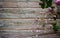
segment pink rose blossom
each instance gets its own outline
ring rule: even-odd
[[[55,3],[56,5],[60,5],[60,0],[56,0]]]

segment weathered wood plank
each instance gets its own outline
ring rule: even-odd
[[[0,3],[0,8],[4,7],[3,6],[3,3],[1,1]]]
[[[4,2],[4,0],[0,0],[0,2]]]
[[[18,10],[20,9],[16,8],[0,8],[0,13],[18,13]],[[21,10],[22,10],[22,9],[21,8]]]
[[[43,22],[41,19],[37,19],[40,21],[36,21],[36,19],[0,19],[0,25],[1,29],[0,27],[0,32],[1,36],[3,34],[10,34],[8,35],[12,34],[10,35],[16,35],[26,36],[30,36],[38,34],[38,35],[41,34],[48,33],[52,33],[54,31],[51,29],[51,25],[49,24],[46,25],[47,27],[44,27],[44,30],[41,24],[38,23],[42,22],[41,23]],[[37,24],[39,26],[40,30],[37,29]],[[46,20],[46,19],[43,20],[45,20],[44,23]],[[48,25],[49,25],[50,26],[48,26]],[[23,29],[23,30],[22,31],[22,29]],[[27,29],[28,29],[28,30],[27,31]],[[41,31],[41,29],[42,29],[42,30]],[[25,34],[26,35],[24,35],[24,34]]]
[[[22,13],[20,14],[27,13],[45,13],[43,14],[47,13],[47,9],[35,8],[0,8],[0,13]]]
[[[39,7],[40,7],[39,3],[37,2],[18,2],[18,7],[36,7],[34,8]]]
[[[5,23],[4,20],[1,20],[1,24],[2,22],[1,26],[3,27],[10,28],[18,29],[17,28],[23,29],[26,28],[24,29],[28,28],[28,29],[34,26],[33,25],[34,23],[33,22],[35,21],[31,20],[21,20],[23,19],[19,20],[20,19],[16,20],[13,20],[15,19],[11,20],[7,19],[9,20],[5,20]],[[2,24],[3,24],[4,25],[2,25]]]
[[[1,5],[1,6],[6,8],[8,7],[12,8],[11,7],[13,8],[14,6],[15,8],[20,7],[35,7],[33,8],[38,7],[40,7],[39,2],[0,2],[0,3],[4,3],[2,4]]]
[[[42,34],[42,35],[45,34],[53,33],[53,31],[51,30],[2,30],[1,29],[0,34],[14,34],[15,33],[16,34],[20,33],[23,34],[23,33],[27,35],[33,35],[36,34],[34,35],[39,34],[37,35]],[[37,31],[38,31],[38,32],[37,33]],[[5,33],[3,33],[3,32],[4,32]]]
[[[10,13],[0,13],[0,18],[24,18],[22,19],[27,18],[47,18],[47,15],[45,14],[33,14],[35,13],[28,14],[30,13],[26,14],[28,13],[24,14],[20,14],[14,13],[16,14]]]
[[[22,29],[23,30],[23,29],[27,29],[27,30],[32,28],[32,30],[35,29],[38,27],[38,28],[44,28],[42,27],[42,23],[45,23],[46,22],[46,18],[45,21],[43,21],[41,19],[39,21],[37,21],[35,19],[0,19],[0,26],[1,28],[5,28],[8,29],[9,28],[9,29],[18,29],[19,30],[19,29]],[[50,28],[50,26],[53,26],[49,24],[46,24],[46,28]],[[37,26],[37,25],[39,25]],[[49,25],[49,26],[48,25]],[[39,26],[39,27],[38,26]]]
[[[9,8],[13,7],[11,8],[16,7],[18,6],[18,3],[16,2],[1,2],[3,3],[2,6],[5,7],[11,7]]]
[[[4,2],[18,2],[20,0],[4,0]]]
[[[0,37],[10,38],[8,37],[13,38],[59,38],[60,36],[56,35],[57,34],[52,34],[42,35],[38,36],[40,35],[36,36],[36,34],[30,34],[30,32],[28,36],[28,33],[24,34],[26,33],[21,33],[15,34],[17,33],[13,33],[11,34],[1,34]]]
[[[41,0],[3,0],[6,2],[39,2]]]
[[[35,17],[40,18],[46,18],[47,14],[48,14],[46,9],[36,8],[1,8],[0,11],[0,18],[37,18]]]

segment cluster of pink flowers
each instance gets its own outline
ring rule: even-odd
[[[60,0],[56,0],[55,3],[56,5],[60,5]]]
[[[56,0],[55,3],[55,4],[60,6],[60,0]],[[53,13],[54,11],[50,6],[48,9],[49,12]]]
[[[49,12],[54,13],[54,8],[53,10],[50,6],[48,9]]]

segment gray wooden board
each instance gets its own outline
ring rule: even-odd
[[[3,0],[6,2],[39,2],[41,0]]]
[[[46,18],[48,13],[47,14],[47,9],[35,8],[1,8],[0,11],[0,18],[37,18],[35,17],[40,18]]]
[[[3,4],[0,4],[0,6],[7,8],[11,8],[12,6],[12,8],[23,7],[35,7],[33,8],[38,7],[40,7],[39,2],[0,2],[1,3]]]

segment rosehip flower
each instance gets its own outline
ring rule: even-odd
[[[60,0],[56,0],[55,3],[56,5],[60,5]]]
[[[48,9],[49,12],[52,12],[53,10],[50,6]]]
[[[49,6],[48,11],[52,13],[52,14],[55,13],[54,9],[50,7]]]

